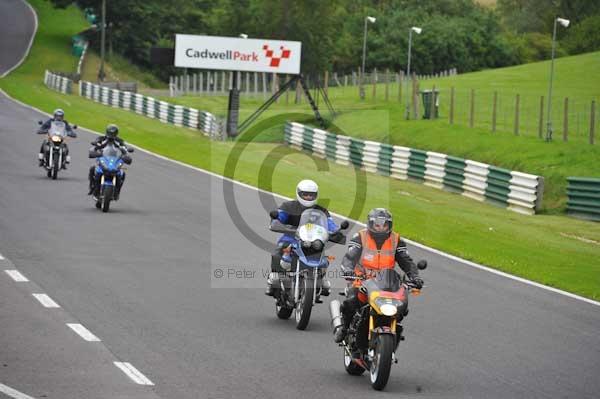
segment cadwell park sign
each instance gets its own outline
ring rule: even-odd
[[[175,67],[188,68],[278,73],[296,75],[300,73],[301,53],[301,42],[260,39],[249,39],[225,37],[177,34],[175,42]]]

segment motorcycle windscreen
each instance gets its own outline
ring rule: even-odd
[[[47,132],[51,135],[66,136],[66,126],[64,122],[60,121],[52,121],[51,124],[50,128]]]
[[[103,149],[102,156],[100,159],[100,164],[102,168],[105,172],[115,172],[118,168],[121,154],[120,150],[112,146],[108,146]]]
[[[400,275],[396,270],[392,269],[385,269],[375,273],[372,278],[368,280],[371,284],[375,284],[379,290],[384,291],[391,292],[395,292],[399,290],[402,282],[402,279]]]
[[[324,243],[326,243],[329,237],[328,230],[328,224],[327,217],[323,211],[316,209],[307,209],[301,215],[297,231],[298,238],[303,241],[311,242],[316,240],[320,240]]]

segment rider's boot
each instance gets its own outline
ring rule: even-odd
[[[274,272],[271,272],[268,277],[267,282],[267,288],[265,292],[265,295],[269,296],[273,296],[275,291],[274,285],[278,283],[278,273]]]
[[[67,164],[70,164],[70,155],[66,155],[65,160],[65,161],[62,166],[62,169],[67,169]]]
[[[344,324],[341,325],[336,327],[334,331],[334,342],[339,343],[340,343],[345,339],[347,331],[344,325]]]
[[[323,277],[322,281],[322,285],[321,296],[328,296],[330,295],[331,287],[331,282],[324,277]]]

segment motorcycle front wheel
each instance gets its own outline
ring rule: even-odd
[[[113,186],[105,186],[103,190],[102,199],[102,212],[106,213],[107,212],[109,211],[110,205],[110,201],[112,200],[113,196]]]
[[[295,314],[296,324],[296,328],[299,330],[305,330],[309,323],[312,310],[314,293],[314,284],[312,279],[307,278],[303,278],[300,283],[301,285],[299,299],[298,304],[296,304],[296,310]]]
[[[55,157],[53,161],[52,170],[51,168],[52,175],[52,179],[56,181],[57,177],[59,167],[58,163],[58,159]]]
[[[392,356],[394,349],[394,336],[390,334],[382,334],[377,337],[374,356],[370,372],[370,376],[371,384],[374,389],[379,391],[384,389],[388,381],[391,370],[392,360]]]

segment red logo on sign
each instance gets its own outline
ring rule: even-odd
[[[291,50],[287,49],[286,49],[282,46],[280,47],[281,53],[278,57],[274,56],[274,50],[270,49],[268,45],[266,44],[262,47],[265,52],[265,56],[270,59],[270,63],[269,66],[274,67],[279,67],[279,66],[281,59],[287,59],[289,58],[291,54]]]

